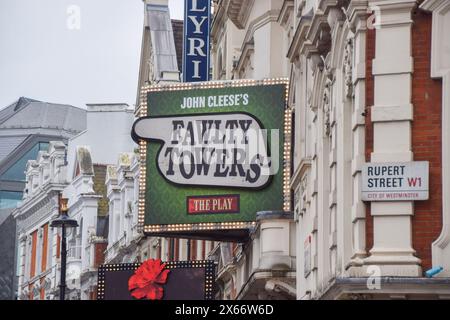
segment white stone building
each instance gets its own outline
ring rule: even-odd
[[[214,2],[214,17],[211,31],[213,74],[213,79],[256,79],[288,77],[290,73],[290,63],[286,56],[290,37],[292,37],[292,28],[280,24],[279,20],[290,20],[281,16],[289,9],[283,6],[283,1],[275,0],[249,1],[227,0]],[[217,298],[224,299],[294,299],[296,295],[295,289],[296,267],[296,231],[292,214],[280,212],[259,212],[256,219],[257,223],[256,228],[250,232],[250,240],[241,244],[222,243],[215,246],[209,256],[218,262],[217,284],[218,288]]]
[[[155,237],[144,237],[138,229],[137,222],[139,171],[139,163],[138,154],[133,152],[125,152],[117,156],[115,161],[112,165],[108,166],[106,183],[109,202],[109,236],[105,259],[106,263],[126,263],[144,261],[150,258],[160,258],[165,261],[205,259],[207,254],[211,249],[212,243],[208,241],[193,241]],[[144,5],[144,24],[143,28],[137,100],[135,114],[139,115],[140,88],[145,84],[154,84],[180,81],[180,68],[182,44],[174,41],[182,38],[182,21],[171,20],[167,0],[145,0]]]
[[[60,192],[64,198],[68,198],[69,216],[78,222],[78,227],[67,234],[67,299],[95,299],[97,282],[97,266],[103,262],[108,239],[108,222],[109,204],[106,186],[107,166],[115,163],[119,152],[133,152],[134,145],[129,134],[134,117],[133,112],[126,104],[89,104],[87,108],[87,129],[70,139],[67,146],[63,142],[51,141],[48,152],[40,151],[37,160],[28,161],[26,176],[27,180],[23,201],[13,213],[18,222],[19,254],[18,259],[19,271],[19,299],[54,299],[58,297],[60,273],[60,237],[57,230],[49,227],[50,221],[58,216],[58,199]]]
[[[17,262],[19,270],[18,295],[20,300],[37,298],[46,299],[51,299],[54,294],[53,290],[57,284],[58,271],[57,262],[59,255],[57,254],[58,236],[48,225],[53,216],[58,216],[58,197],[66,185],[65,180],[64,160],[65,156],[65,145],[60,142],[50,142],[48,153],[40,152],[37,160],[32,160],[28,162],[26,173],[27,185],[23,203],[14,213],[18,226],[18,257]],[[40,192],[45,186],[46,192]]]
[[[272,217],[267,221],[258,215],[257,231],[252,234],[252,240],[231,250],[233,258],[220,258],[218,279],[222,298],[239,299],[286,295],[300,299],[448,298],[449,269],[447,256],[449,221],[445,191],[448,185],[445,166],[448,162],[446,142],[448,127],[445,108],[448,103],[448,42],[443,30],[448,26],[449,1],[367,0],[330,1],[324,0],[273,0],[262,1],[218,0],[215,5],[211,37],[214,79],[259,79],[273,77],[287,77],[290,81],[289,105],[293,116],[291,187],[293,194],[293,216],[282,220]],[[430,198],[426,201],[363,202],[361,195],[361,168],[367,162],[420,161],[430,162]],[[280,280],[273,273],[255,282],[265,259],[273,255],[269,269],[287,271]],[[425,278],[424,271],[440,265],[444,270],[433,279]],[[229,256],[230,249],[224,245],[214,250],[229,252],[218,256]],[[295,273],[295,282],[289,281],[289,272]]]

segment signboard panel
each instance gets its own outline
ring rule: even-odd
[[[426,161],[418,161],[414,162],[384,163],[367,163],[363,166],[362,175],[362,201],[402,201],[427,200],[429,196],[429,185],[428,181],[429,175],[429,163]]]
[[[98,270],[98,292],[97,296],[98,300],[134,300],[138,299],[151,300],[213,300],[214,290],[214,270],[215,266],[213,261],[183,261],[160,263],[160,260],[149,260],[143,263],[151,262],[164,266],[161,273],[157,274],[147,274],[141,279],[131,277],[138,277],[141,273],[136,271],[143,266],[138,263],[114,264],[101,265]],[[142,282],[153,277],[159,277],[164,273],[164,281],[159,281],[156,285],[149,282],[147,286],[142,287]],[[142,292],[136,293],[132,283],[133,279],[141,282]],[[146,270],[153,271],[159,269],[150,267]]]
[[[254,226],[257,211],[290,211],[289,172],[290,143],[284,137],[290,137],[291,111],[286,108],[287,90],[287,81],[283,79],[256,81],[252,80],[198,83],[143,87],[141,106],[141,117],[134,123],[132,136],[140,145],[141,175],[140,179],[139,222],[147,234],[178,233],[186,231],[243,229]]]
[[[209,81],[210,47],[209,35],[210,33],[210,16],[211,8],[210,6],[211,0],[185,0],[184,31],[183,62],[183,82],[192,82]]]

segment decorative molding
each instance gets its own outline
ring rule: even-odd
[[[366,22],[368,11],[368,0],[351,0],[345,12],[350,30],[355,33],[359,27],[366,28]]]
[[[284,27],[286,27],[289,23],[290,17],[294,10],[294,0],[284,0],[280,13],[277,20],[280,25]]]
[[[240,29],[244,29],[247,23],[251,10],[253,7],[255,0],[229,0],[229,4],[227,10],[227,15],[232,22]]]
[[[333,87],[335,80],[335,74],[334,76],[335,71],[333,67],[331,67],[330,62],[330,55],[328,55],[326,60],[327,60],[325,72],[325,81],[323,95],[323,109],[324,121],[323,119],[324,127],[324,132],[325,136],[330,137],[332,136],[332,132],[331,127],[332,123],[331,118],[331,113],[334,112],[333,99],[332,94],[333,96]]]
[[[240,56],[239,60],[235,69],[238,74],[245,72],[245,71],[248,67],[252,68],[251,56],[254,52],[254,46],[253,37],[249,42],[245,43],[243,48],[242,49],[242,53]]]
[[[307,34],[311,25],[312,15],[306,15],[301,17],[299,22],[297,26],[289,48],[286,56],[290,59],[290,62],[294,62],[294,61],[299,59],[299,56],[301,52],[301,48],[305,42],[310,42],[306,38],[306,34]]]
[[[350,98],[354,97],[354,88],[352,74],[353,76],[354,55],[353,50],[354,46],[353,41],[354,43],[354,39],[353,37],[349,37],[346,41],[343,66],[344,74],[345,94],[347,98]]]
[[[257,30],[268,24],[272,22],[277,22],[278,17],[280,12],[280,10],[271,10],[266,12],[252,21],[250,23],[247,29],[243,42],[243,47],[245,46],[247,42],[249,42],[253,39],[255,31]]]

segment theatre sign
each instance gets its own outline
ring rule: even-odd
[[[289,139],[291,132],[291,113],[287,106],[287,82],[284,78],[258,81],[249,80],[188,83],[144,87],[141,96],[141,114],[134,124],[132,132],[133,139],[140,144],[141,175],[139,205],[139,222],[146,234],[160,234],[175,233],[179,235],[188,232],[210,232],[214,230],[231,230],[244,229],[254,226],[257,211],[290,211],[289,177],[290,173],[290,144]]]
[[[426,161],[418,161],[414,162],[388,163],[366,163],[363,168],[362,175],[362,201],[403,201],[426,200],[429,198],[429,163]]]

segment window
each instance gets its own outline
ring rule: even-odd
[[[2,180],[13,181],[18,181],[25,182],[25,170],[28,160],[34,160],[37,158],[38,152],[42,150],[47,151],[48,149],[49,143],[45,142],[39,142],[29,150],[13,165],[5,172],[3,174],[1,177]]]
[[[3,191],[0,191],[0,209],[11,209],[16,207],[18,203],[22,200],[22,192],[5,191],[1,190]]]
[[[43,226],[43,232],[42,230],[43,235],[42,240],[42,244],[41,249],[42,247],[41,262],[41,272],[43,272],[47,270],[48,256],[48,238],[49,232],[48,234],[49,228],[47,227],[49,227],[48,223]]]
[[[36,260],[37,242],[37,230],[31,234],[32,238],[31,251],[31,256],[30,275],[30,279],[31,279],[35,276],[36,272]]]

